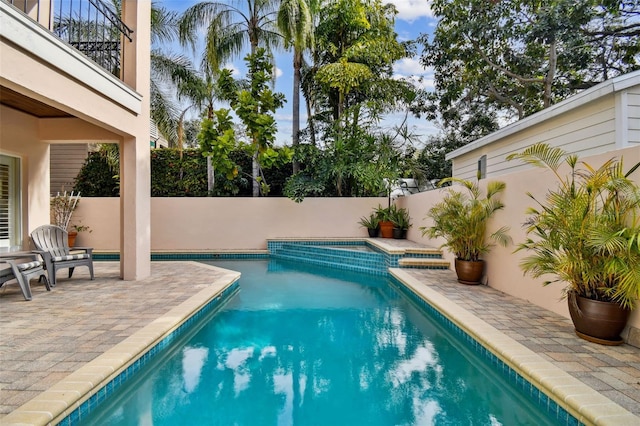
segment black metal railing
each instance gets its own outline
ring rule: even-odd
[[[124,24],[120,18],[120,0],[112,0],[111,4],[100,0],[5,0],[37,21],[42,22],[41,11],[45,10],[40,3],[48,5],[53,15],[53,26],[51,30],[55,35],[75,48],[114,75],[120,78],[122,67],[122,43],[126,40],[132,41],[132,30]]]

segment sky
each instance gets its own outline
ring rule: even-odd
[[[414,40],[423,33],[431,34],[437,22],[433,17],[429,6],[430,0],[395,0],[387,1],[383,0],[384,3],[393,3],[399,12],[396,18],[396,32],[400,41]],[[416,57],[402,59],[394,64],[394,78],[410,78],[419,86],[428,90],[433,88],[433,71],[422,67],[419,61],[419,52]],[[275,91],[283,93],[289,101],[293,86],[292,55],[287,52],[276,52],[275,56],[276,78]],[[292,109],[291,102],[287,101],[283,108],[276,111],[278,130],[276,145],[291,144],[292,122]],[[418,136],[419,140],[424,141],[428,136],[438,132],[438,128],[432,123],[423,118],[419,119],[409,115],[407,122],[410,131]],[[199,1],[195,0],[159,0],[158,3],[171,10],[181,12]],[[242,59],[246,54],[226,65],[239,78],[245,76],[246,67]],[[391,127],[401,123],[405,117],[404,113],[388,114],[380,125],[386,127]],[[301,99],[300,122],[301,129],[306,127],[306,112],[303,99]],[[169,48],[175,53],[179,52],[179,47],[173,46]],[[199,62],[198,58],[195,63]]]

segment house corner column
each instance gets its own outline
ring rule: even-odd
[[[136,280],[150,276],[150,164],[149,125],[150,109],[150,14],[151,0],[123,0],[123,20],[127,26],[133,30],[132,43],[125,39],[123,59],[123,80],[143,96],[141,113],[135,118],[135,130],[133,137],[125,138],[120,146],[121,161],[120,208],[121,223],[120,236],[121,245],[120,252],[121,278],[125,280]]]

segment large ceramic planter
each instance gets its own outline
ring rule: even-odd
[[[620,335],[627,323],[628,318],[631,311],[623,308],[617,303],[592,300],[584,297],[569,295],[568,302],[570,315],[574,324],[576,334],[583,339],[593,342],[606,345],[620,345],[624,342]]]
[[[458,277],[458,282],[468,285],[476,285],[480,284],[484,271],[484,267],[485,265],[483,260],[475,261],[471,261],[461,260],[457,258],[455,260],[455,267],[456,273]]]
[[[393,222],[389,221],[382,221],[379,223],[380,235],[383,238],[392,238],[393,236]]]
[[[372,238],[374,238],[378,236],[378,228],[367,228],[369,237]]]

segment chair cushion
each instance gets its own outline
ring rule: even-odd
[[[41,261],[32,261],[32,262],[17,264],[17,267],[19,271],[24,271],[43,266]]]
[[[60,256],[56,256],[52,258],[53,263],[54,262],[65,261],[88,259],[90,258],[89,254],[85,253],[81,253],[83,254],[77,254]]]
[[[0,269],[0,277],[13,276],[13,272],[11,268],[9,267],[10,268],[6,268]]]

